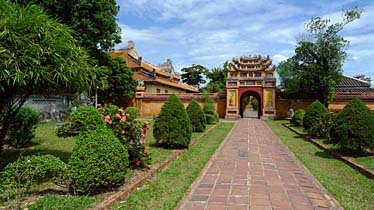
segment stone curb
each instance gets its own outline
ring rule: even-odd
[[[187,151],[189,151],[186,149],[182,150],[173,150],[172,154],[169,155],[163,162],[156,164],[152,166],[150,171],[149,171],[143,176],[139,178],[133,178],[138,180],[129,186],[125,185],[119,188],[117,193],[110,195],[106,198],[100,203],[96,205],[93,209],[96,210],[100,210],[109,209],[112,205],[121,201],[125,199],[139,188],[145,185],[153,178],[157,175],[157,173],[163,170],[169,166],[171,162],[179,157]],[[189,146],[190,147],[197,143],[201,138],[205,136],[213,129],[218,126],[222,122],[220,121],[204,132],[192,140]]]
[[[312,143],[316,146],[322,150],[326,152],[335,158],[343,162],[348,165],[352,168],[360,173],[370,179],[374,179],[374,171],[369,170],[358,164],[352,161],[347,158],[340,155],[339,153],[332,150],[321,144],[315,139],[305,134],[300,133],[300,132],[286,124],[283,123],[282,125],[289,129],[301,137],[308,141]]]

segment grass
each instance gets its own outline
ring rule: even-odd
[[[369,156],[361,156],[356,153],[354,154],[349,154],[346,152],[341,152],[341,153],[345,155],[342,155],[348,158],[352,161],[361,165],[367,169],[372,170],[374,170],[374,157],[373,155]],[[331,140],[330,140],[326,138],[321,138],[316,140],[320,141],[318,142],[331,149],[340,152],[338,145],[332,143]],[[302,127],[298,126],[291,125],[291,127],[295,129],[301,133],[306,134],[308,133]]]
[[[51,195],[49,194],[40,199],[35,203],[29,206],[28,207],[29,210],[47,210],[51,209],[76,210],[82,210],[93,207],[93,204],[99,200],[101,200],[97,197],[89,196],[69,196],[55,195]]]
[[[192,183],[217,149],[219,145],[224,139],[235,123],[227,123],[223,122],[211,131],[180,157],[172,162],[169,168],[159,173],[155,179],[142,189],[138,190],[125,201],[118,204],[113,207],[115,209],[130,209],[134,210],[153,209],[174,209],[180,200],[184,195]]]
[[[372,210],[374,205],[374,181],[365,177],[344,163],[331,157],[331,156],[319,149],[309,142],[305,141],[296,134],[280,124],[287,122],[285,121],[265,121],[273,131],[288,147],[295,155],[309,170],[320,182],[338,201],[346,210]]]
[[[61,138],[56,136],[55,131],[55,127],[56,123],[41,123],[37,125],[35,133],[35,138],[31,141],[32,146],[26,148],[5,150],[1,153],[0,160],[0,170],[7,164],[15,161],[21,156],[25,156],[43,154],[51,154],[56,156],[60,158],[65,162],[67,162],[70,156],[75,143],[75,138],[71,137],[67,138]]]

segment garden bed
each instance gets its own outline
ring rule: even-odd
[[[345,163],[365,176],[371,179],[374,179],[374,172],[370,167],[372,167],[374,161],[374,157],[373,156],[365,157],[349,157],[342,155],[338,150],[337,152],[337,148],[328,144],[324,144],[323,141],[327,141],[326,139],[321,142],[320,140],[313,138],[309,136],[304,132],[300,131],[301,130],[300,128],[296,128],[288,124],[284,123],[283,126],[287,127],[289,129],[313,144],[322,150],[323,150],[339,160],[343,161]],[[361,160],[365,160],[365,164],[361,165],[360,162],[364,162]],[[369,166],[369,167],[365,167],[365,166]]]

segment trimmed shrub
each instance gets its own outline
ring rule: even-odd
[[[370,112],[369,108],[358,98],[353,98],[344,108],[337,116],[334,121],[330,134],[331,139],[343,150],[357,150],[361,152],[366,149],[373,150],[374,148],[374,118]]]
[[[72,113],[71,118],[71,122],[74,128],[81,132],[92,130],[96,130],[97,129],[105,126],[105,124],[102,117],[100,113],[95,107],[91,106],[80,106],[77,110]]]
[[[157,144],[163,145],[163,146],[171,148],[188,148],[190,143],[192,132],[192,128],[190,120],[184,107],[182,103],[178,97],[173,93],[164,104],[158,116],[155,121],[154,126],[153,134]]]
[[[16,197],[16,200],[20,200],[29,189],[32,184],[39,183],[47,179],[51,180],[55,183],[59,184],[64,183],[65,175],[67,171],[67,167],[65,163],[58,158],[52,155],[35,155],[29,156],[22,157],[16,161],[7,165],[1,173],[0,171],[0,200],[4,200]]]
[[[116,136],[125,146],[128,150],[130,166],[133,168],[138,167],[142,167],[147,166],[150,162],[150,156],[145,146],[146,131],[149,129],[149,124],[147,121],[143,122],[135,120],[135,115],[126,113],[123,109],[111,104],[107,104],[102,107],[99,110],[103,117],[105,122],[109,128],[113,131]]]
[[[24,107],[21,107],[19,111],[11,122],[6,136],[6,143],[17,148],[21,148],[27,146],[31,141],[34,137],[35,129],[35,127],[39,120],[39,113],[33,110],[32,108],[23,106]]]
[[[76,193],[85,194],[90,194],[115,187],[119,185],[124,181],[125,175],[129,165],[127,149],[115,136],[111,130],[107,128],[99,128],[99,129],[81,133],[80,134],[76,142],[69,161],[69,173],[70,189]]]
[[[214,101],[213,100],[209,98],[205,104],[204,105],[203,110],[205,114],[206,118],[207,125],[208,124],[215,124],[217,123],[219,118],[217,113],[215,111]]]
[[[139,116],[140,112],[140,110],[136,107],[127,107],[125,110],[125,112],[127,116],[127,117],[129,120],[133,120],[137,118]],[[132,119],[129,119],[130,118]]]
[[[290,120],[294,125],[301,126],[303,125],[303,121],[305,114],[306,113],[304,109],[299,109],[297,110],[296,110],[291,120]]]
[[[326,107],[321,104],[317,99],[316,101],[311,104],[306,111],[305,115],[303,119],[303,125],[308,134],[319,137],[323,137],[327,135],[328,133],[329,128],[328,124],[329,118],[329,113]]]
[[[205,115],[203,111],[200,106],[195,99],[192,99],[186,109],[188,115],[191,122],[193,132],[201,132],[205,130],[206,126],[206,120]]]

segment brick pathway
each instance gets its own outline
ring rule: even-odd
[[[327,193],[315,179],[299,162],[287,148],[275,135],[271,130],[263,121],[255,119],[242,119],[237,122],[232,131],[221,146],[202,173],[193,184],[185,197],[179,206],[179,209],[197,210],[204,209],[220,210],[222,209],[237,210],[241,209],[262,210],[282,210],[293,209],[297,210],[328,209],[341,209],[334,199]]]

